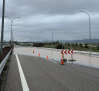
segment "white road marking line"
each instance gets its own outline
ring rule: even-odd
[[[51,62],[58,63],[54,61],[53,61]]]
[[[57,62],[50,60],[49,61],[56,63],[57,63]]]
[[[53,60],[48,60],[51,61]]]
[[[30,91],[28,85],[26,81],[25,76],[22,69],[19,59],[16,53],[16,57],[19,70],[20,77],[22,85],[23,91]]]

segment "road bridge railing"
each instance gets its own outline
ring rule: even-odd
[[[90,55],[90,53],[86,52],[78,52],[74,51],[75,54],[81,54],[86,55]],[[92,56],[99,56],[99,53],[91,53]]]
[[[85,55],[90,55],[90,52],[86,51],[80,51],[74,50],[74,54],[78,54]],[[92,51],[91,56],[99,56],[99,53],[95,52],[93,52]],[[42,47],[44,48],[41,47],[40,49],[52,50],[52,48],[46,48]],[[63,49],[54,49],[53,47],[53,51],[61,51]],[[67,50],[69,49],[65,49],[63,50]]]
[[[0,76],[1,78],[1,74],[6,63],[9,57],[12,50],[12,48],[9,52],[0,64]]]

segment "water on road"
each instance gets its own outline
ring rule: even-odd
[[[43,48],[29,47],[15,47],[14,49],[14,53],[20,54],[23,55],[35,56],[39,57],[39,53],[40,55],[40,57],[47,58],[47,55],[49,59],[52,59],[57,61],[61,61],[62,55],[60,51],[55,49],[55,50],[52,51],[50,48]],[[99,57],[85,55],[77,54],[73,54],[73,59],[77,60],[74,62],[73,63],[76,64],[88,66],[93,67],[99,68]],[[71,59],[71,54],[64,54],[64,58],[68,60],[69,59]],[[67,63],[72,63],[70,61],[67,61]],[[34,54],[33,52],[34,50]]]

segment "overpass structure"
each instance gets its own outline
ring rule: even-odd
[[[76,59],[76,63],[75,61],[74,63],[68,62],[63,65],[60,65],[61,54],[60,51],[56,50],[53,50],[53,56],[52,53],[52,49],[51,51],[48,47],[47,49],[43,48],[29,47],[25,47],[15,46],[13,51],[13,55],[11,57],[10,65],[6,82],[5,86],[4,91],[98,91],[99,89],[99,85],[98,87],[99,81],[99,57],[95,57],[86,55],[76,54],[73,55],[73,58]],[[70,59],[71,57],[69,54],[68,55],[64,55],[64,58]],[[49,59],[46,59],[46,58],[48,54]],[[55,60],[50,60],[53,58]],[[40,52],[40,57],[39,55]],[[34,54],[33,52],[34,50]]]

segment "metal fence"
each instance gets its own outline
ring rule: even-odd
[[[79,51],[75,51],[74,49],[74,54],[78,54],[85,55],[90,55],[90,52],[86,51],[88,52]],[[95,53],[93,52],[92,51],[91,56],[98,56],[99,58],[99,53]],[[51,50],[52,50],[52,48],[41,48],[39,49]],[[53,49],[54,52],[55,51],[61,51],[63,49]],[[64,48],[64,50],[65,50],[65,49]],[[68,49],[67,48],[67,50],[68,50]]]
[[[1,74],[1,73],[7,61],[12,50],[12,48],[10,51],[0,64],[0,76]]]
[[[84,52],[73,52],[76,54],[88,55],[90,55],[90,53]],[[91,53],[91,56],[99,56],[99,53]]]

